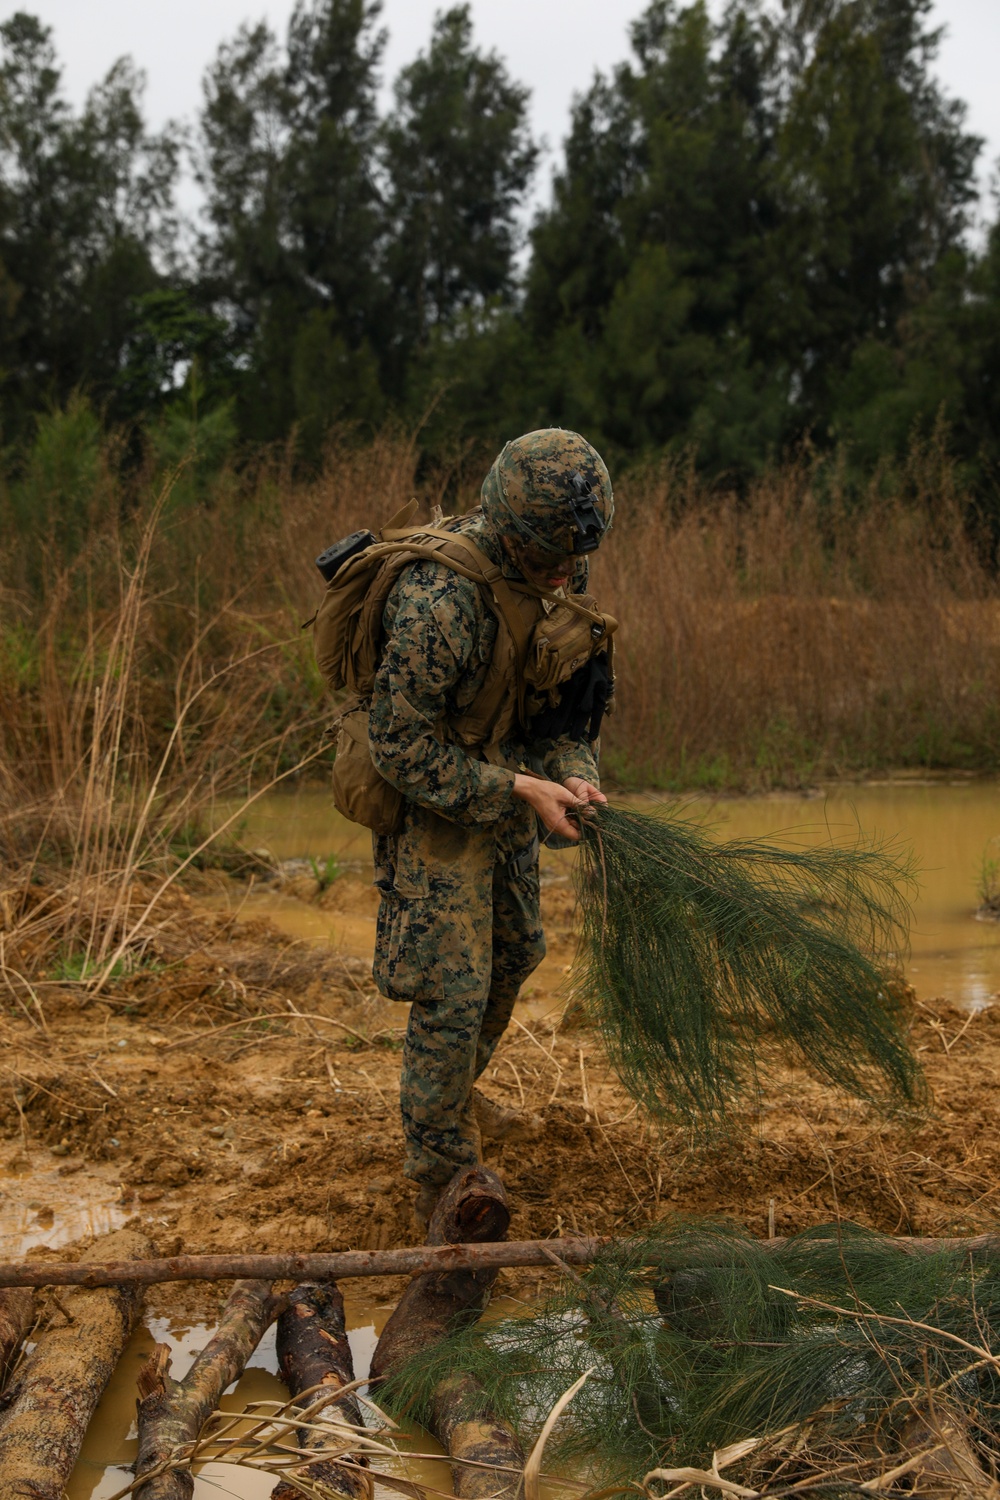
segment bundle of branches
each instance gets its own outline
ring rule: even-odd
[[[907,861],[884,843],[860,840],[849,849],[828,843],[813,848],[748,841],[719,842],[681,815],[655,816],[606,806],[583,824],[581,896],[584,918],[583,951],[577,969],[577,992],[627,1090],[655,1116],[708,1128],[726,1121],[735,1106],[753,1105],[768,1074],[779,1061],[803,1063],[813,1075],[889,1112],[914,1106],[923,1092],[920,1070],[905,1040],[889,964],[905,949],[912,875]]]
[[[545,1456],[611,1489],[640,1485],[651,1470],[668,1470],[655,1492],[669,1489],[677,1468],[707,1469],[721,1448],[734,1466],[724,1478],[778,1495],[805,1486],[812,1495],[832,1492],[816,1482],[836,1470],[838,1491],[850,1490],[936,1444],[932,1437],[946,1417],[973,1480],[1000,1457],[1000,1246],[971,1260],[965,1251],[911,1252],[877,1235],[845,1224],[820,1227],[769,1248],[730,1227],[679,1221],[636,1239],[610,1245],[586,1275],[574,1276],[532,1316],[516,1316],[466,1329],[418,1356],[383,1388],[379,1399],[393,1412],[421,1419],[438,1380],[460,1368],[480,1383],[482,1404],[511,1422],[527,1446],[558,1397],[589,1370],[589,1377],[566,1409]]]

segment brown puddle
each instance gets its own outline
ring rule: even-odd
[[[71,1166],[54,1165],[50,1151],[14,1149],[0,1165],[0,1260],[15,1260],[30,1256],[33,1249],[55,1249],[82,1239],[103,1235],[121,1227],[134,1211],[134,1195],[121,1189],[120,1174],[112,1164],[74,1162]]]
[[[778,793],[756,798],[716,798],[704,794],[681,799],[684,811],[711,826],[719,837],[771,838],[781,834],[808,845],[829,838],[849,844],[861,833],[884,835],[912,849],[920,882],[905,973],[922,998],[942,998],[955,1004],[978,1009],[1000,993],[1000,924],[977,920],[978,884],[984,860],[1000,860],[1000,785],[992,782],[899,780],[830,787],[819,795]],[[248,847],[265,846],[276,858],[311,857],[320,865],[331,856],[354,876],[353,886],[371,880],[369,836],[336,813],[327,790],[307,787],[295,793],[267,796],[249,810],[242,836]],[[329,910],[274,890],[263,889],[251,894],[244,908],[247,915],[267,915],[286,932],[311,941],[330,943],[355,956],[370,960],[374,942],[375,902],[360,896],[343,902],[344,910]],[[542,876],[546,883],[569,881],[574,865],[573,851],[542,851]],[[561,982],[572,951],[556,949],[538,972],[539,984],[550,990]],[[631,796],[624,800],[634,806],[654,805],[653,799]]]

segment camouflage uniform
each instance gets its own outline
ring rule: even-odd
[[[514,772],[532,759],[555,782],[577,775],[596,784],[598,771],[590,745],[565,738],[526,744],[513,740],[503,743],[495,765],[437,737],[436,727],[474,701],[490,666],[498,626],[479,586],[442,564],[420,560],[404,570],[390,594],[384,613],[386,645],[375,683],[370,716],[371,753],[381,774],[405,794],[405,823],[399,834],[374,838],[376,882],[381,892],[374,973],[381,994],[411,1004],[401,1071],[401,1107],[406,1145],[405,1175],[423,1185],[443,1185],[460,1168],[479,1160],[479,1139],[471,1105],[472,1086],[487,1065],[510,1018],[518,990],[546,953],[539,913],[539,884],[535,813],[513,795]],[[504,556],[495,532],[479,510],[456,525],[495,563]],[[582,592],[587,579],[587,562],[580,558],[570,587]]]

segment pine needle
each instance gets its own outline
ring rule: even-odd
[[[814,1076],[888,1113],[915,1107],[923,1097],[923,1077],[904,1035],[902,1017],[889,980],[892,961],[905,950],[913,876],[908,862],[883,842],[860,839],[849,849],[829,843],[810,848],[754,841],[717,841],[675,811],[658,817],[608,806],[583,823],[581,893],[585,930],[575,989],[627,1091],[655,1117],[704,1129],[718,1128],[757,1104],[766,1081],[780,1063],[802,1065]]]
[[[590,1371],[550,1441],[547,1462],[568,1464],[600,1485],[634,1487],[655,1467],[708,1469],[717,1450],[745,1442],[745,1457],[726,1478],[756,1488],[781,1466],[789,1483],[849,1460],[856,1482],[890,1468],[913,1412],[938,1402],[965,1423],[986,1464],[1000,1449],[1000,1246],[971,1255],[960,1247],[915,1254],[870,1231],[845,1223],[818,1227],[770,1248],[730,1225],[678,1219],[630,1240],[610,1244],[592,1268],[564,1285],[534,1313],[476,1325],[423,1352],[382,1389],[379,1400],[419,1421],[431,1407],[435,1383],[461,1368],[479,1385],[473,1419],[492,1410],[513,1424],[527,1447],[566,1388]]]

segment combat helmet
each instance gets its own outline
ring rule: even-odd
[[[507,443],[492,465],[482,488],[482,511],[496,534],[558,555],[594,553],[610,526],[614,511],[612,485],[606,465],[595,449],[580,434],[560,428],[547,428],[534,431]]]

